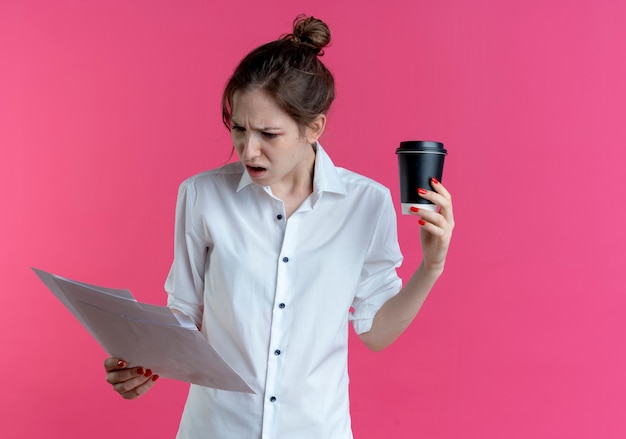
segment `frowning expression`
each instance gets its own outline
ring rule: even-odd
[[[323,130],[323,122],[321,130],[308,127],[302,132],[295,120],[279,107],[268,93],[261,89],[250,91],[236,92],[233,97],[231,124],[231,135],[234,147],[240,159],[254,183],[262,186],[291,185],[304,178],[310,179],[315,157],[312,146]]]

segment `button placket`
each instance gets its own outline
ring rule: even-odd
[[[265,386],[265,403],[263,421],[263,434],[271,435],[271,429],[280,406],[280,386],[285,358],[285,349],[288,343],[289,329],[289,323],[292,319],[287,306],[293,293],[293,260],[292,256],[297,245],[295,231],[295,225],[292,220],[288,222],[283,219],[276,222],[283,230],[282,241],[276,262],[277,266],[276,285],[269,340]]]

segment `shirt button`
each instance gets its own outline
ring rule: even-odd
[[[275,349],[274,354],[277,356],[281,355],[281,351],[280,350],[276,350]]]
[[[279,306],[280,309],[284,309],[286,305],[284,303],[280,303]]]
[[[270,403],[271,402],[275,402],[277,398],[273,396],[269,398]]]
[[[276,216],[277,220],[282,220],[283,216],[284,215],[279,214]]]
[[[282,261],[285,263],[287,263],[289,260],[289,258],[287,257],[283,257]]]

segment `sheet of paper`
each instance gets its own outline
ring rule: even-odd
[[[205,386],[225,390],[254,393],[243,379],[225,362],[186,316],[173,314],[168,308],[137,302],[129,290],[116,290],[78,282],[33,268],[34,272],[74,315],[112,357],[124,359],[130,366],[139,365],[150,368],[157,375]]]

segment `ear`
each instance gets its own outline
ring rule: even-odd
[[[326,118],[325,114],[319,114],[307,127],[305,131],[305,136],[307,143],[311,144],[315,144],[324,131],[326,123]]]

